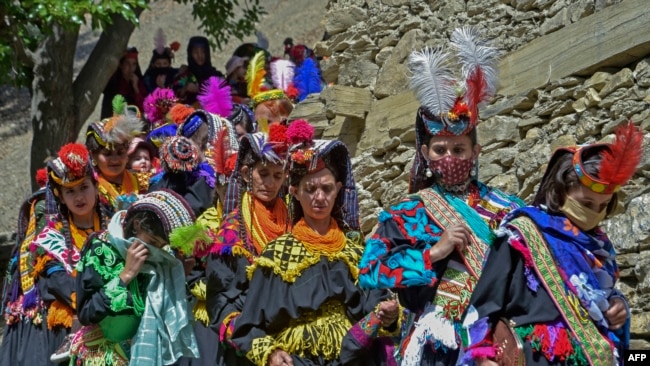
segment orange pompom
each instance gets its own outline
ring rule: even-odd
[[[171,119],[175,124],[179,125],[184,122],[189,115],[195,111],[193,107],[183,104],[176,104],[171,108],[169,112]]]

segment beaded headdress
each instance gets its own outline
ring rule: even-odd
[[[131,205],[123,218],[123,222],[127,221],[136,213],[146,211],[152,212],[159,218],[163,225],[165,232],[169,234],[178,228],[189,226],[194,223],[195,217],[192,209],[185,199],[173,191],[166,189],[160,189],[141,196],[138,200]]]
[[[306,175],[315,173],[326,168],[331,169],[337,180],[343,184],[336,199],[332,215],[338,222],[339,226],[359,231],[360,227],[359,220],[359,208],[357,195],[349,152],[345,144],[338,140],[313,140],[314,129],[306,120],[296,120],[289,125],[287,132],[287,139],[290,147],[287,156],[290,185],[298,185],[298,180]],[[291,203],[294,224],[302,217],[302,211],[298,201],[292,196]]]
[[[428,163],[420,151],[421,144],[427,144],[431,136],[453,136],[468,135],[478,124],[478,108],[481,103],[488,102],[495,93],[497,85],[497,64],[499,51],[480,38],[478,29],[471,27],[457,28],[452,32],[450,45],[454,52],[454,56],[442,47],[413,52],[408,58],[408,67],[410,72],[409,85],[414,92],[420,104],[416,117],[416,157],[411,172],[409,192],[416,192],[425,186],[427,180],[424,173]],[[461,77],[456,77],[452,70],[452,61],[457,61]]]
[[[115,145],[129,144],[132,138],[141,134],[143,130],[143,125],[137,115],[127,110],[126,114],[114,116],[91,124],[87,127],[86,137],[93,137],[99,145],[112,151]]]
[[[48,162],[47,166],[48,178],[60,186],[65,187],[72,187],[78,185],[88,176],[93,177],[93,172],[88,150],[83,144],[77,143],[70,143],[61,147],[58,153],[58,157]],[[55,195],[58,196],[60,192],[54,191]]]

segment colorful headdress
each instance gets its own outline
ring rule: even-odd
[[[83,144],[77,143],[70,143],[61,147],[58,153],[58,157],[47,163],[48,178],[60,186],[65,187],[70,187],[78,185],[88,176],[93,176],[92,169],[89,157],[89,153],[87,149]],[[58,192],[54,192],[58,197]]]
[[[166,43],[166,37],[162,28],[159,28],[156,33],[154,39],[154,43],[155,47],[152,53],[150,64],[152,64],[155,60],[160,59],[167,59],[171,62],[174,58],[174,52],[178,51],[180,47],[180,43],[176,41],[173,42],[167,46]]]
[[[295,76],[293,80],[293,85],[297,92],[296,99],[300,101],[304,100],[309,94],[316,93],[321,93],[322,87],[320,72],[315,60],[311,58],[306,58],[296,69]]]
[[[119,115],[90,124],[87,129],[86,137],[93,137],[99,145],[110,150],[114,149],[114,145],[128,144],[132,138],[142,133],[143,125],[138,116],[128,111],[123,115]]]
[[[216,132],[220,129],[221,123],[218,117],[209,113],[204,110],[197,109],[187,116],[184,122],[179,125],[177,131],[177,135],[188,137],[192,136],[199,128],[202,124],[206,124],[209,130],[208,135],[208,140],[213,141],[216,137]]]
[[[244,104],[234,103],[232,113],[226,118],[231,122],[233,126],[240,124],[244,118],[248,117],[253,127],[253,132],[257,132],[257,125],[255,119],[254,113],[248,106]]]
[[[278,123],[272,123],[269,128],[269,134],[260,132],[244,135],[239,142],[239,148],[234,169],[229,179],[226,197],[224,204],[224,214],[232,211],[237,205],[240,193],[240,171],[243,166],[260,161],[276,164],[284,164],[288,148],[287,143],[286,131],[287,127]]]
[[[441,47],[411,53],[408,60],[408,67],[410,71],[409,86],[414,92],[420,104],[416,117],[415,131],[416,135],[416,157],[411,172],[409,193],[416,192],[425,187],[427,179],[424,174],[427,162],[420,150],[421,144],[427,144],[431,136],[457,136],[469,134],[478,124],[478,107],[481,103],[489,101],[495,93],[497,85],[497,71],[496,66],[500,52],[479,38],[479,30],[472,27],[456,28],[451,35],[451,46],[455,52],[454,56]],[[461,78],[455,77],[451,67],[451,61],[457,61]]]
[[[182,136],[174,136],[165,140],[160,148],[161,166],[165,172],[192,172],[199,164],[199,148],[193,141],[186,137]]]
[[[300,179],[306,175],[314,173],[326,168],[332,169],[334,174],[343,185],[337,197],[332,214],[340,226],[354,230],[360,230],[359,217],[359,208],[357,195],[349,152],[345,144],[337,140],[313,140],[313,127],[303,120],[295,120],[289,127],[287,134],[291,146],[287,158],[289,169],[290,185],[295,185],[299,183],[291,180]],[[302,215],[300,203],[292,196],[292,214],[294,223],[298,221]]]
[[[283,59],[278,59],[271,62],[270,65],[271,78],[273,82],[274,87],[285,92],[286,96],[294,100],[297,96],[297,91],[293,85],[294,76],[295,74],[295,66],[293,62]]]
[[[177,101],[177,99],[172,89],[166,88],[157,88],[144,99],[143,106],[145,116],[150,122],[153,129],[157,128],[166,123],[166,116]]]
[[[141,196],[138,200],[131,205],[123,218],[124,222],[128,221],[133,215],[139,212],[148,211],[153,213],[162,221],[164,231],[171,237],[174,230],[193,225],[196,218],[190,206],[185,199],[173,191],[166,189],[160,189]]]
[[[273,89],[266,83],[266,74],[265,65],[266,55],[264,51],[259,51],[251,58],[248,67],[245,77],[247,84],[247,93],[251,98],[251,108],[254,108],[261,103],[267,101],[281,99],[288,99],[283,90],[279,89]]]
[[[227,81],[221,78],[212,75],[202,87],[200,93],[197,98],[204,110],[210,113],[225,117],[229,116],[232,112],[233,105],[231,88]]]
[[[620,126],[616,129],[614,143],[599,143],[588,145],[558,148],[553,154],[540,184],[542,187],[549,178],[552,167],[556,165],[560,157],[568,154],[572,155],[572,166],[580,182],[595,193],[606,194],[612,194],[618,192],[633,176],[642,158],[644,133],[629,121],[626,125]],[[602,157],[598,171],[598,176],[594,176],[588,173],[583,164],[584,158],[598,154]],[[542,202],[541,191],[537,192],[534,202]]]
[[[158,149],[159,149],[163,142],[168,138],[177,135],[177,130],[178,126],[173,123],[168,123],[152,130],[147,136],[147,140],[152,144]]]
[[[216,172],[218,180],[220,184],[225,184],[228,179],[234,170],[236,162],[239,144],[233,125],[226,119],[217,116],[216,119],[221,123],[217,127],[218,131],[215,140],[210,142],[208,150],[206,154],[206,159]]]

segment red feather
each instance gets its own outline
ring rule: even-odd
[[[214,156],[215,169],[218,174],[224,174],[225,172],[226,155],[225,148],[225,144],[227,143],[228,135],[228,131],[226,128],[222,128],[219,132],[216,139],[215,144],[213,148]]]
[[[469,76],[466,81],[467,90],[466,95],[467,103],[471,116],[470,120],[472,124],[475,124],[478,118],[478,105],[483,101],[489,98],[490,96],[487,92],[487,83],[482,69],[477,67]]]
[[[633,176],[642,157],[642,147],[644,135],[642,131],[630,122],[625,126],[619,126],[616,130],[616,140],[610,145],[610,149],[604,151],[599,173],[599,178],[611,184],[619,185],[623,185]]]
[[[78,143],[69,143],[60,148],[58,154],[59,158],[67,168],[73,177],[78,178],[84,174],[89,161],[88,158],[88,151],[85,145]]]

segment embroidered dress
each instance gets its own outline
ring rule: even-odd
[[[26,238],[12,261],[15,275],[12,279],[11,293],[5,306],[5,319],[7,324],[0,353],[0,365],[13,365],[50,364],[50,356],[63,341],[65,336],[69,333],[75,313],[75,290],[74,279],[76,272],[74,268],[79,259],[79,253],[88,235],[88,231],[80,230],[69,219],[71,246],[66,239],[66,230],[61,222],[50,222],[36,235],[31,234],[38,226],[36,218],[40,214],[36,213],[31,218]],[[95,230],[101,230],[99,219],[96,214],[94,224]],[[39,344],[38,350],[34,348],[33,344]]]
[[[577,228],[564,215],[554,215],[534,207],[527,207],[515,211],[504,220],[502,226],[504,235],[497,240],[487,260],[482,277],[476,286],[463,326],[463,340],[465,352],[462,364],[471,364],[476,357],[494,357],[496,349],[490,338],[490,330],[497,318],[504,317],[516,323],[515,329],[524,342],[524,352],[527,365],[587,365],[616,364],[615,357],[624,348],[629,340],[629,307],[627,323],[618,331],[610,331],[603,314],[608,307],[609,299],[619,297],[627,303],[620,292],[613,287],[618,276],[613,247],[606,235],[598,228],[586,233]],[[502,284],[495,288],[494,283]]]
[[[377,231],[366,243],[366,248],[359,266],[360,270],[359,283],[363,288],[393,288],[399,295],[401,304],[405,306],[408,316],[402,335],[397,355],[403,365],[453,365],[458,357],[459,340],[456,332],[474,286],[479,276],[484,255],[494,236],[492,232],[506,213],[522,204],[520,200],[476,181],[470,181],[468,189],[468,198],[461,199],[436,186],[423,190],[381,213]],[[429,251],[438,242],[446,227],[456,223],[465,223],[474,234],[462,255],[455,251],[446,258],[434,263],[430,262]]]
[[[114,212],[128,208],[129,207],[123,207],[124,203],[135,200],[129,197],[134,196],[140,193],[144,193],[139,185],[136,175],[126,170],[123,172],[122,184],[118,186],[108,181],[100,173],[98,177],[98,191],[100,200],[110,207],[112,207]],[[113,215],[108,215],[106,216],[110,217]]]
[[[291,232],[268,243],[264,250],[249,269],[250,283],[250,292],[263,301],[246,301],[235,323],[232,339],[238,351],[244,354],[253,364],[265,366],[274,350],[280,348],[291,354],[294,365],[335,365],[350,364],[350,358],[364,346],[369,347],[372,342],[367,342],[368,336],[378,336],[371,333],[377,329],[376,316],[368,315],[380,301],[383,292],[377,291],[364,292],[357,286],[358,262],[362,249],[360,232],[347,232],[342,240],[346,244],[339,250],[324,250],[315,245],[300,241]],[[384,364],[381,359],[386,357],[377,347],[368,353],[362,364],[367,365]],[[348,330],[363,320],[355,330],[358,338],[346,337]],[[337,225],[335,230],[343,236]]]
[[[262,237],[272,240],[287,231],[289,227],[286,220],[286,205],[282,200],[276,199],[274,214],[264,208],[261,202],[251,201],[247,193],[242,200],[243,208],[248,213],[243,216],[241,210],[237,208],[225,217],[219,230],[210,233],[214,240],[207,262],[206,270],[207,280],[207,297],[206,301],[211,330],[219,335],[219,340],[222,351],[219,356],[218,365],[225,365],[235,364],[242,365],[251,364],[247,359],[239,356],[232,346],[231,337],[234,324],[241,311],[248,293],[249,281],[245,270],[260,255],[263,248]],[[252,205],[264,210],[259,215],[266,216],[266,220],[257,220]],[[265,230],[262,226],[275,226]]]

